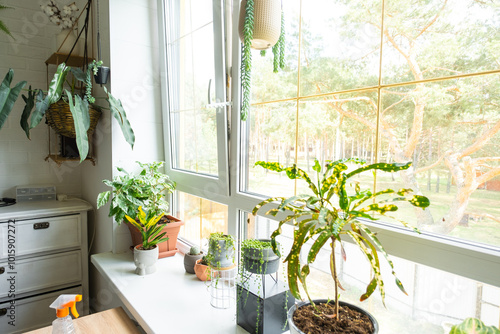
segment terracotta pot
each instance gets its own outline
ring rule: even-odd
[[[161,233],[166,232],[165,237],[168,237],[168,240],[159,244],[159,258],[169,257],[175,255],[179,250],[176,248],[178,233],[179,235],[180,227],[185,224],[181,220],[169,215],[166,215],[171,222],[165,225]],[[135,246],[142,243],[142,236],[140,232],[134,227],[129,223],[125,221],[131,233],[133,245]]]
[[[197,260],[201,259],[204,255],[202,251],[200,254],[196,255],[192,255],[188,253],[187,252],[184,256],[184,267],[186,272],[191,274],[195,274],[194,268]]]
[[[143,245],[138,245],[134,247],[134,262],[136,267],[135,273],[142,276],[151,274],[155,272],[156,268],[155,264],[158,259],[158,253],[159,247],[156,245],[152,250],[148,250],[138,249]]]
[[[200,264],[201,260],[202,259],[200,259],[195,262],[194,271],[197,277],[202,281],[210,281],[211,279],[211,269],[210,267],[206,265]]]
[[[293,322],[293,315],[296,309],[310,304],[309,302],[302,302],[304,303],[295,304],[289,309],[288,314],[288,322],[290,330],[290,334],[305,334],[300,330],[299,330]],[[374,317],[369,313],[363,309],[351,304],[342,301],[338,301],[341,306],[346,306],[354,310],[358,311],[367,315],[370,319],[374,327],[373,334],[377,334],[379,329],[378,323]],[[314,300],[314,303],[319,304],[328,302],[332,303],[335,302],[330,300],[324,299]]]

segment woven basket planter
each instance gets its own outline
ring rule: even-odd
[[[75,128],[74,123],[73,117],[70,110],[69,104],[62,99],[59,100],[59,101],[51,105],[47,111],[45,115],[48,123],[50,127],[54,129],[55,132],[63,136],[71,138],[76,138]],[[92,135],[102,113],[101,111],[89,105],[90,126],[87,132],[88,136]]]
[[[276,44],[281,34],[281,0],[254,0],[254,28],[252,44],[252,49],[262,50],[270,48]],[[243,0],[240,5],[239,27],[239,35],[242,42],[244,40],[243,29],[246,11],[245,9],[247,1]]]

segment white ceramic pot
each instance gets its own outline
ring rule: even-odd
[[[252,44],[252,49],[263,50],[268,49],[275,45],[279,38],[281,33],[281,0],[254,0],[254,28]],[[245,11],[246,4],[246,0],[242,0],[240,5],[239,28],[239,35],[242,42],[244,40],[243,29],[246,10]]]
[[[69,54],[71,50],[77,39],[77,36],[74,30],[70,29],[63,29],[56,37],[57,44],[56,52],[63,54]],[[76,43],[75,47],[71,53],[73,55],[79,55],[80,47],[80,43]]]
[[[153,249],[149,250],[143,250],[138,248],[142,246],[142,244],[134,247],[134,262],[136,266],[135,273],[142,276],[151,274],[155,272],[156,268],[155,263],[157,262],[159,253],[159,249],[157,245]]]

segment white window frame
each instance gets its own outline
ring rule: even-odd
[[[401,258],[482,282],[493,286],[500,287],[500,248],[486,245],[481,245],[465,240],[459,240],[444,236],[440,236],[425,232],[419,234],[388,224],[367,222],[371,229],[375,232],[389,254]],[[241,51],[237,24],[239,17],[239,0],[227,0],[227,7],[232,7],[232,16],[226,15],[226,28],[232,30],[230,44],[235,46],[231,50],[231,75],[231,91],[233,110],[230,117],[231,125],[231,139],[228,146],[230,159],[228,167],[230,192],[230,196],[220,196],[219,194],[200,191],[200,186],[190,187],[191,181],[187,185],[181,184],[185,181],[172,174],[173,178],[178,181],[179,189],[200,197],[219,202],[228,206],[228,233],[239,237],[241,223],[242,212],[252,212],[253,207],[265,198],[242,192],[240,188],[240,174],[245,166],[242,160],[240,144],[243,139],[242,130],[247,124],[240,121],[239,108],[241,95],[239,66],[241,57]],[[168,138],[168,126],[165,126],[165,138]],[[220,131],[227,131],[225,126],[221,125]],[[168,122],[168,117],[164,117],[164,123]],[[158,0],[161,4],[164,0]],[[160,22],[164,22],[162,16]],[[351,242],[347,238],[345,242]],[[280,219],[279,215],[276,220]]]
[[[214,79],[215,101],[207,101],[207,105],[216,103],[217,143],[218,175],[210,175],[177,168],[175,164],[175,153],[173,147],[173,137],[171,133],[169,94],[171,86],[168,80],[170,65],[167,45],[169,41],[166,30],[169,26],[166,1],[158,0],[160,30],[160,61],[162,77],[162,98],[165,157],[165,163],[166,173],[177,182],[177,189],[200,197],[215,196],[220,199],[229,197],[228,146],[228,136],[226,128],[228,108],[222,102],[226,102],[226,79],[224,45],[224,31],[223,0],[213,0],[213,25],[215,46],[214,47],[214,68],[217,75]]]

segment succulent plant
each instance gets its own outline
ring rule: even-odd
[[[195,246],[194,246],[190,248],[189,254],[192,255],[198,255],[200,254],[200,250],[199,247]]]

